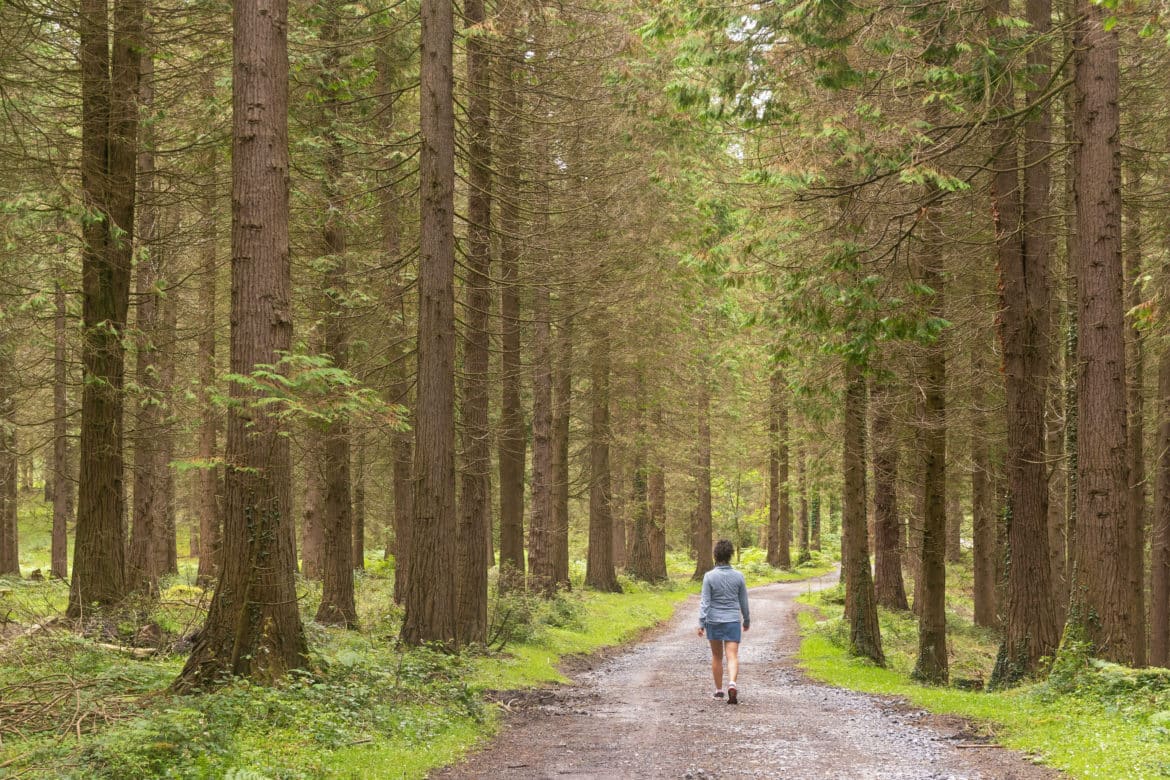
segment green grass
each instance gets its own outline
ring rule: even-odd
[[[804,636],[798,660],[812,678],[834,685],[873,694],[899,696],[929,711],[972,719],[1001,745],[1021,751],[1083,780],[1140,780],[1170,776],[1170,676],[1158,671],[1136,672],[1080,659],[1063,661],[1065,671],[1045,682],[1036,682],[1006,691],[988,692],[918,685],[909,678],[917,646],[916,622],[911,614],[880,613],[887,669],[849,655],[845,648],[847,627],[839,616],[838,594],[833,590],[804,596],[800,600],[834,616],[823,620],[807,612],[799,616]],[[952,679],[982,680],[989,676],[996,648],[996,635],[969,624],[962,601],[948,616],[949,644],[952,651]]]

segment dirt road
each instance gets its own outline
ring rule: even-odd
[[[462,763],[436,774],[438,778],[763,778],[866,780],[1035,780],[1061,777],[1008,751],[978,744],[962,723],[910,711],[896,703],[810,682],[795,668],[791,657],[798,646],[794,598],[819,583],[803,582],[765,586],[751,591],[752,628],[741,647],[740,703],[737,707],[712,699],[707,642],[695,636],[696,597],[683,603],[669,623],[646,640],[574,674],[575,684],[515,697],[507,727],[495,741]]]

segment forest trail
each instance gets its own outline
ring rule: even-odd
[[[835,573],[817,580],[763,586],[751,590],[752,628],[741,647],[740,703],[737,707],[712,699],[707,642],[694,635],[697,596],[682,603],[671,620],[648,639],[578,672],[573,685],[519,694],[505,728],[497,739],[459,764],[436,773],[435,778],[790,778],[794,780],[1037,780],[1063,776],[1032,764],[1016,753],[993,747],[970,748],[974,741],[962,721],[924,714],[887,699],[859,694],[810,682],[796,667],[792,657],[799,645],[794,598],[811,588],[826,587],[837,581]]]

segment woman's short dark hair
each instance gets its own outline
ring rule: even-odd
[[[729,563],[734,550],[733,544],[729,540],[723,539],[718,541],[714,547],[713,555],[716,563],[719,564]]]

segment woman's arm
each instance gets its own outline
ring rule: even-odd
[[[710,605],[711,599],[711,587],[708,577],[704,576],[702,584],[699,612],[699,630],[704,628]]]
[[[745,579],[741,576],[739,583],[738,596],[742,616],[743,627],[746,631],[750,625],[750,617],[748,595]]]

